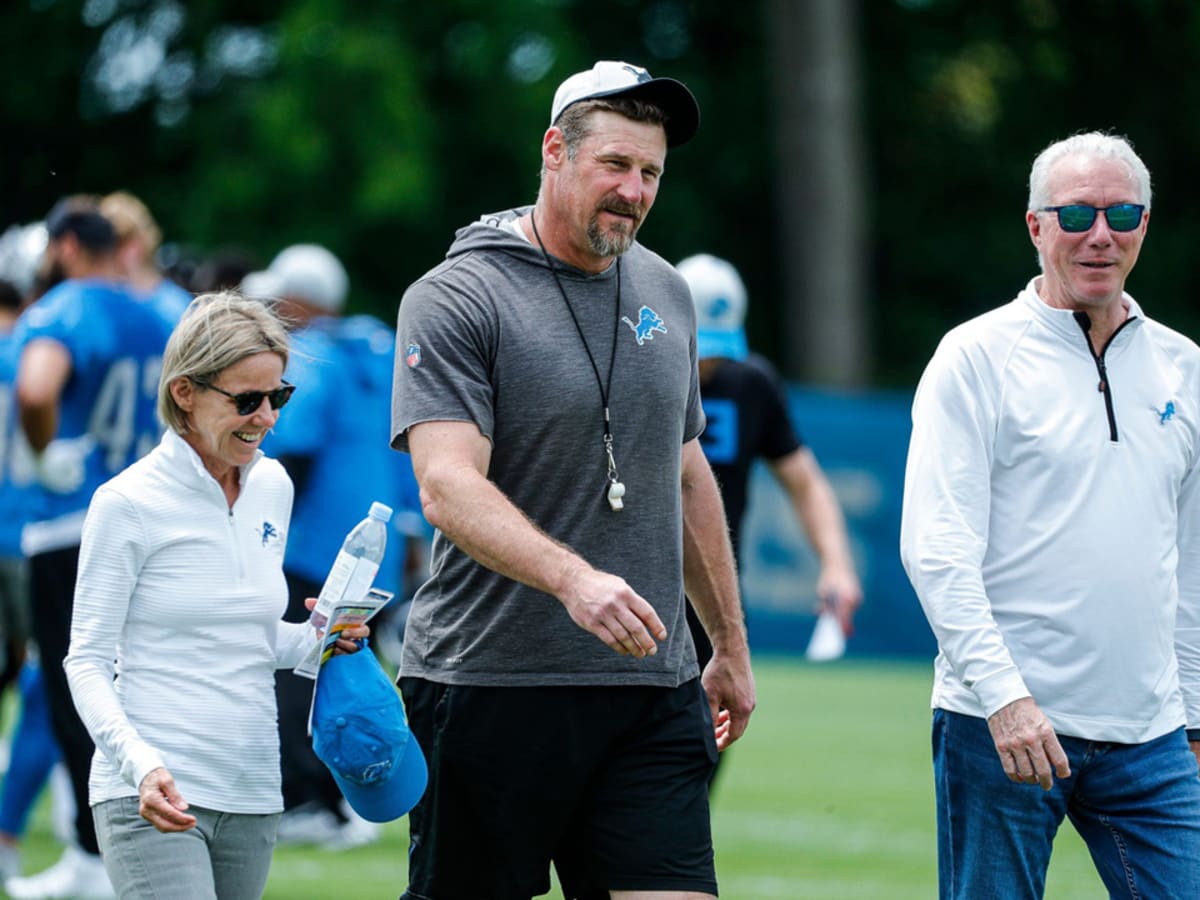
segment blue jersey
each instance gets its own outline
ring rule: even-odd
[[[354,359],[353,375],[359,391],[358,408],[350,410],[350,414],[361,417],[363,427],[369,430],[369,442],[363,450],[364,464],[381,473],[390,469],[390,475],[380,475],[380,490],[389,492],[375,497],[393,508],[394,514],[391,522],[396,536],[431,536],[432,529],[423,517],[417,484],[409,455],[390,448],[390,418],[395,340],[395,332],[379,319],[368,315],[358,315],[333,321],[335,341]]]
[[[164,278],[154,289],[147,294],[142,295],[144,300],[172,324],[172,327],[179,322],[183,314],[194,298],[193,294],[168,278]]]
[[[296,385],[296,392],[263,443],[263,451],[291,466],[296,492],[284,563],[285,571],[319,582],[324,580],[349,530],[362,519],[369,505],[360,508],[341,495],[370,474],[344,467],[340,461],[346,456],[343,445],[361,440],[361,422],[347,426],[338,408],[351,391],[346,372],[348,361],[327,332],[311,325],[292,334],[286,380]]]
[[[42,527],[26,529],[26,549],[30,554],[78,545],[82,518],[95,489],[155,446],[163,430],[156,414],[157,392],[163,352],[173,324],[154,307],[119,284],[95,280],[70,280],[55,286],[21,315],[13,337],[19,349],[38,339],[52,339],[64,347],[71,358],[71,370],[59,400],[59,420],[55,440],[77,440],[89,447],[84,460],[84,480],[75,490],[59,493],[43,487],[38,492],[34,523]]]
[[[318,582],[324,580],[347,532],[362,519],[375,499],[392,507],[398,529],[414,527],[405,509],[419,506],[407,456],[389,449],[391,374],[394,334],[380,321],[364,315],[344,319],[320,318],[292,336],[293,351],[286,378],[298,386],[293,399],[264,443],[266,453],[281,458],[305,457],[306,473],[297,486],[284,569]],[[394,592],[399,586],[400,534],[393,530],[377,584]]]
[[[34,494],[34,471],[32,454],[19,425],[14,387],[17,369],[18,349],[12,331],[0,335],[0,558],[16,558],[21,556],[20,543],[21,532],[31,513]]]

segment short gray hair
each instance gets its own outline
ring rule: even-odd
[[[247,298],[234,290],[199,295],[190,304],[167,342],[158,389],[158,413],[165,425],[181,435],[189,430],[186,412],[179,407],[170,391],[170,384],[180,377],[186,377],[200,384],[211,384],[222,371],[248,357],[264,352],[277,353],[286,369],[289,356],[287,331],[282,321],[272,308],[257,299]]]
[[[1126,137],[1099,132],[1088,132],[1076,134],[1048,145],[1035,159],[1030,173],[1028,210],[1038,210],[1050,203],[1048,185],[1050,173],[1057,162],[1067,157],[1077,155],[1092,159],[1114,160],[1124,164],[1137,190],[1139,202],[1149,210],[1151,203],[1151,176],[1145,164],[1134,150],[1130,141]]]
[[[614,112],[633,121],[664,126],[664,132],[667,115],[661,107],[643,100],[619,96],[608,98],[601,98],[577,102],[567,107],[553,124],[562,130],[568,159],[574,160],[582,143],[593,131],[592,124],[593,114],[602,111]],[[541,170],[541,177],[545,175],[544,163]]]
[[[592,133],[591,121],[593,113],[601,111],[614,112],[632,121],[665,126],[667,116],[660,106],[641,100],[619,96],[610,98],[600,98],[574,103],[562,112],[554,124],[563,131],[569,159],[574,159],[580,145],[584,139]]]

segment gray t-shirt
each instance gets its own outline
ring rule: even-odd
[[[696,365],[695,313],[685,281],[660,257],[637,244],[607,271],[594,276],[553,260],[602,380],[607,380],[616,335],[609,404],[616,462],[626,490],[624,511],[610,510],[600,387],[566,303],[539,249],[502,227],[526,209],[489,215],[459,231],[445,261],[407,289],[399,309],[392,423],[393,446],[407,450],[406,430],[422,421],[473,421],[493,445],[488,477],[538,526],[600,569],[620,576],[653,605],[669,633],[656,655],[641,660],[619,655],[574,623],[558,600],[479,565],[439,532],[435,537],[429,580],[417,591],[407,625],[401,673],[447,683],[486,685],[679,685],[699,673],[685,618],[682,569],[681,448],[704,428]],[[620,313],[616,310],[618,270],[620,279]]]

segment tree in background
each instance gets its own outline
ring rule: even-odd
[[[1182,212],[1200,125],[1189,116],[1200,80],[1175,62],[1190,58],[1200,26],[1200,6],[1175,0],[1075,3],[1064,0],[861,0],[857,3],[772,0],[611,0],[601,8],[578,0],[358,0],[207,0],[25,0],[0,7],[0,46],[9,76],[0,99],[0,225],[38,219],[67,192],[129,189],[147,202],[170,240],[203,252],[238,244],[265,261],[284,245],[311,240],[333,248],[354,275],[350,308],[392,319],[402,289],[439,258],[453,231],[485,212],[533,200],[537,186],[537,140],[559,80],[601,58],[627,59],[690,84],[704,117],[698,139],[668,160],[670,186],[647,223],[646,242],[673,262],[699,251],[735,260],[755,301],[750,340],[792,377],[819,383],[911,387],[941,332],[991,305],[1034,270],[1034,254],[1023,234],[1024,182],[1032,157],[1055,136],[1105,127],[1128,135],[1151,167],[1158,192],[1151,224],[1156,232],[1131,287],[1158,319],[1200,336],[1200,312],[1191,301],[1193,248],[1200,236]]]
[[[760,54],[764,25],[755,3],[732,21],[720,4],[614,1],[600,14],[584,3],[463,0],[435,4],[386,0],[254,3],[219,1],[186,6],[173,0],[36,0],[0,13],[0,45],[20,77],[0,102],[13,138],[0,151],[5,220],[38,218],[66,191],[132,189],[152,207],[169,239],[205,250],[232,243],[250,248],[263,260],[287,243],[315,240],[335,250],[355,276],[351,305],[391,319],[403,288],[439,258],[452,232],[484,212],[533,200],[537,189],[537,134],[546,126],[553,91],[562,78],[601,57],[629,59],[685,80],[699,96],[706,122],[694,150],[672,156],[667,177],[673,184],[648,224],[647,240],[674,261],[700,248],[721,248],[742,263],[759,295],[771,296],[773,248],[768,240],[770,216],[765,62]]]

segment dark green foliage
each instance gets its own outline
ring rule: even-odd
[[[404,286],[441,258],[454,230],[485,212],[531,201],[536,194],[540,139],[557,82],[599,58],[627,59],[688,82],[700,100],[704,119],[696,142],[671,155],[659,201],[643,232],[644,242],[671,261],[702,250],[727,256],[740,266],[754,300],[749,326],[752,343],[777,359],[785,356],[773,134],[768,47],[771,3],[704,0],[442,0],[296,0],[178,3],[167,0],[21,0],[0,7],[0,47],[8,75],[0,104],[5,140],[0,156],[0,226],[40,218],[62,193],[129,188],[151,205],[168,238],[202,254],[230,244],[247,248],[264,263],[286,243],[318,240],[340,254],[353,276],[351,307],[392,319]],[[1028,166],[1046,143],[1077,130],[1110,129],[1129,135],[1155,176],[1156,197],[1149,240],[1129,286],[1151,314],[1189,333],[1200,334],[1192,260],[1200,226],[1189,223],[1186,189],[1200,135],[1194,110],[1200,83],[1186,66],[1200,33],[1200,6],[1176,0],[1076,3],[1063,0],[862,0],[857,4],[868,178],[868,297],[874,378],[886,386],[910,386],[946,327],[1012,297],[1036,269],[1023,222]],[[149,36],[157,39],[163,58],[113,55]],[[114,57],[136,65],[113,70]]]

